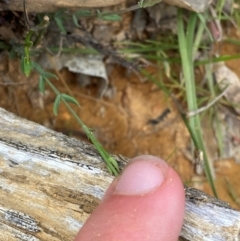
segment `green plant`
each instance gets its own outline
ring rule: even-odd
[[[56,116],[58,113],[58,109],[61,102],[66,106],[69,111],[74,117],[80,125],[83,130],[94,145],[101,156],[105,162],[107,166],[108,170],[111,174],[118,175],[119,171],[119,168],[117,163],[115,159],[108,154],[108,153],[97,140],[94,135],[92,131],[88,128],[71,107],[68,103],[68,102],[73,103],[79,106],[79,104],[77,100],[73,97],[63,93],[60,93],[52,83],[49,78],[57,78],[56,76],[50,73],[46,72],[35,62],[32,63],[32,64],[34,68],[39,74],[39,88],[44,94],[45,88],[45,84],[47,83],[55,94],[56,94],[56,98],[54,102],[53,108],[53,112]]]
[[[200,42],[197,34],[194,42],[194,36],[196,25],[199,16],[195,13],[191,13],[188,23],[185,31],[184,24],[182,9],[178,9],[178,17],[177,21],[178,25],[178,33],[179,49],[182,63],[183,75],[185,83],[188,108],[188,111],[195,111],[198,109],[195,79],[194,70],[194,66],[193,62],[195,53],[198,45]],[[182,117],[188,129],[196,149],[203,153],[204,165],[205,172],[209,183],[215,196],[217,196],[216,188],[215,187],[211,170],[202,134],[202,129],[199,115],[197,114],[194,116],[187,118],[182,112]],[[202,32],[202,28],[199,28],[201,32]]]
[[[39,28],[29,29],[24,42],[24,50],[21,56],[21,66],[23,73],[27,76],[29,76],[32,70],[36,70],[39,74],[39,87],[40,91],[44,93],[46,82],[52,90],[56,95],[56,98],[54,102],[53,108],[53,112],[56,116],[58,113],[58,109],[61,102],[65,105],[71,114],[72,114],[88,137],[94,145],[97,150],[105,162],[107,166],[109,172],[114,175],[118,175],[119,171],[118,163],[116,161],[102,146],[97,140],[94,135],[92,131],[88,128],[71,107],[68,103],[73,103],[79,106],[78,101],[73,97],[63,93],[60,93],[52,83],[49,78],[56,78],[58,77],[42,69],[40,65],[35,62],[31,60],[31,49],[34,44],[32,38],[33,34],[37,32]],[[53,16],[62,33],[65,33],[65,30],[63,26],[63,22],[61,16],[62,12]],[[40,29],[47,26],[49,19],[47,16],[44,16],[43,20],[40,25]],[[38,35],[35,39],[38,39]]]
[[[190,19],[186,25],[183,19],[182,10],[179,10],[177,22],[178,26],[178,45],[176,41],[168,41],[164,42],[164,38],[161,38],[161,42],[153,41],[146,41],[146,43],[125,43],[129,47],[123,50],[124,56],[131,56],[132,53],[136,54],[150,60],[156,60],[159,66],[163,66],[165,74],[170,81],[170,84],[166,83],[151,75],[143,69],[141,70],[142,74],[157,85],[169,96],[177,100],[171,95],[172,89],[178,90],[178,92],[188,104],[188,110],[184,111],[180,108],[181,115],[190,134],[196,150],[201,153],[203,153],[203,157],[205,172],[209,183],[215,196],[217,196],[216,188],[215,187],[211,170],[202,135],[202,129],[198,112],[201,103],[209,102],[206,109],[211,107],[217,100],[215,88],[212,81],[208,79],[208,84],[211,92],[196,85],[194,70],[196,66],[204,61],[200,62],[194,61],[194,57],[199,48],[204,48],[204,44],[201,42],[204,31],[207,31],[210,41],[213,41],[211,34],[206,25],[206,21],[208,17],[207,13],[203,14],[190,13]],[[171,64],[176,63],[180,63],[181,60],[184,81],[181,85],[170,73]],[[215,57],[212,59],[208,59],[205,63],[211,63],[212,61],[221,61],[225,56]],[[179,58],[176,53],[173,57],[169,57],[168,54],[169,50],[174,51],[178,50],[180,55]],[[217,132],[218,140],[219,145],[221,142],[221,137],[220,132]],[[211,70],[206,64],[206,72]],[[195,113],[192,117],[186,113]],[[196,88],[198,88],[198,93],[196,93]],[[204,93],[201,98],[201,92]],[[222,148],[220,144],[220,151]],[[214,101],[208,101],[212,99]]]

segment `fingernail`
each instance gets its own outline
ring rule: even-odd
[[[115,188],[114,193],[118,194],[131,195],[139,195],[147,193],[154,189],[158,187],[164,182],[166,170],[168,166],[167,166],[166,162],[159,158],[152,156],[145,155],[134,158],[131,162],[126,168],[121,175]]]

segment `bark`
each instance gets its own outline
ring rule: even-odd
[[[53,0],[26,0],[26,4],[28,12],[49,12],[56,11],[60,9],[72,9],[76,10],[78,8],[92,8],[107,7],[123,3],[127,3],[129,0],[73,0],[69,1]],[[169,4],[189,9],[198,12],[202,12],[211,4],[212,0],[162,0]],[[23,11],[23,0],[1,0],[0,9],[5,10],[19,11]],[[136,0],[136,3],[141,0]]]
[[[18,117],[0,108],[0,225],[1,229],[0,240],[15,240],[68,241],[72,240],[87,218],[95,208],[103,196],[106,189],[113,179],[108,173],[100,156],[92,145],[50,130],[42,126]],[[234,210],[226,203],[211,197],[198,190],[186,187],[186,213],[181,236],[190,241],[201,240],[239,240],[240,220],[240,212]],[[116,157],[122,169],[129,159]]]

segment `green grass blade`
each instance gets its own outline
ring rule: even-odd
[[[193,53],[193,40],[194,32],[196,24],[196,19],[197,15],[195,13],[191,13],[190,20],[188,21],[187,34],[185,34],[184,27],[182,11],[183,10],[179,9],[178,14],[178,35],[180,55],[181,55],[183,73],[186,86],[186,93],[187,97],[188,111],[193,111],[198,109],[197,102],[195,83],[194,76]],[[197,149],[203,151],[204,161],[204,168],[208,181],[215,196],[217,196],[217,194],[212,175],[210,166],[207,155],[206,150],[203,140],[199,114],[188,119],[184,118],[185,123],[188,128],[193,141]]]

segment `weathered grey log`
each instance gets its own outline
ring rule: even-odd
[[[73,0],[69,1],[53,0],[26,0],[27,8],[29,12],[47,12],[56,11],[60,9],[65,9],[88,8],[92,8],[107,7],[120,4],[125,3],[129,0]],[[189,9],[198,12],[202,12],[211,4],[213,0],[163,0],[163,2],[173,5]],[[0,10],[4,10],[23,11],[23,0],[2,0],[0,4]],[[139,0],[136,0],[136,5]]]
[[[95,209],[113,178],[108,173],[100,157],[93,146],[50,130],[42,126],[18,117],[0,108],[0,226],[0,240],[40,241],[68,241],[72,240],[91,212]],[[221,201],[211,197],[196,189],[186,188],[186,214],[182,231],[182,236],[187,240],[195,241],[206,240],[227,240],[235,241],[239,240],[240,226],[240,213]],[[122,169],[129,160],[116,157]]]

